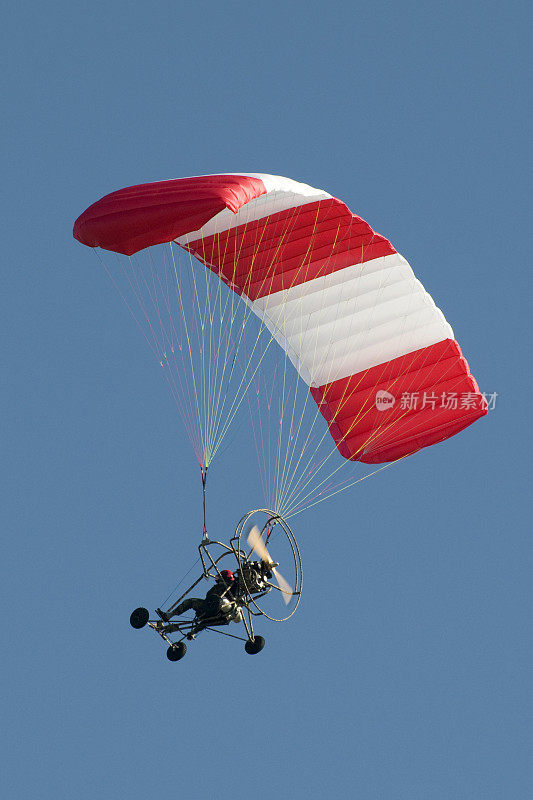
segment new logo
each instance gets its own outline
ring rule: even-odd
[[[396,399],[394,395],[384,390],[378,390],[376,394],[375,405],[378,411],[385,411],[393,407]]]

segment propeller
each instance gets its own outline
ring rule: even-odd
[[[276,568],[276,563],[272,560],[264,542],[261,537],[261,534],[257,526],[253,526],[248,535],[247,540],[248,544],[251,548],[251,551],[256,553],[262,561],[264,561],[272,572],[276,580],[284,601],[287,606],[293,595],[292,589],[288,582],[283,577]]]

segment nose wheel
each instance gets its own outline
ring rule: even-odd
[[[144,607],[140,607],[135,609],[130,616],[130,623],[133,628],[137,629],[141,629],[148,623],[150,614],[148,610]]]

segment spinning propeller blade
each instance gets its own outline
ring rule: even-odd
[[[291,586],[288,583],[279,572],[276,568],[272,568],[272,572],[275,577],[279,587],[282,594],[283,600],[287,606],[290,602],[293,594]]]
[[[248,535],[247,540],[252,552],[256,553],[262,561],[264,561],[272,572],[276,580],[284,601],[287,606],[293,595],[292,588],[275,567],[257,526],[253,526]]]

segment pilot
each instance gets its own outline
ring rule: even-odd
[[[235,601],[234,593],[236,589],[236,578],[232,571],[224,570],[216,577],[215,584],[209,590],[204,599],[194,598],[188,598],[178,605],[172,613],[162,613],[163,619],[168,622],[172,616],[178,616],[191,609],[195,611],[198,616],[215,617],[220,615],[227,617],[228,621],[236,616],[238,612]]]

